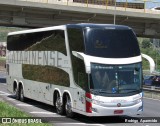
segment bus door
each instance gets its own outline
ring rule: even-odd
[[[77,88],[75,90],[75,97],[76,103],[73,104],[75,104],[77,109],[83,111],[85,111],[85,91],[81,89]]]
[[[76,103],[77,108],[82,111],[85,111],[85,89],[84,91],[85,87],[84,87],[86,83],[84,82],[85,78],[84,80],[84,74],[80,72],[78,72],[78,85],[79,87],[75,89]]]
[[[45,86],[45,90],[44,94],[45,100],[50,101],[51,101],[51,96],[52,90],[51,92],[52,86],[52,84],[46,84]]]

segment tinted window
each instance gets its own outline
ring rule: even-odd
[[[86,84],[87,86],[87,75],[85,71],[85,68],[84,61],[74,56],[73,57],[72,51],[83,52],[84,52],[84,48],[83,33],[81,29],[79,29],[69,28],[68,30],[68,34],[69,44],[71,56],[72,65],[74,80],[76,83],[77,84],[84,89],[85,87]]]
[[[138,63],[126,65],[111,65],[101,64],[91,63],[91,74],[90,78],[91,84],[90,89],[91,87],[91,91],[97,90],[101,91],[102,94],[100,95],[105,95],[112,96],[112,94],[119,96],[119,94],[130,95],[133,93],[135,94],[139,92],[141,92],[142,84],[142,68],[141,63]]]
[[[86,30],[85,28],[85,36],[86,54],[94,56],[102,57],[115,58],[124,58],[136,56],[140,55],[140,52],[138,44],[136,37],[132,31],[133,30],[129,30],[107,29],[91,29],[87,28]]]
[[[57,68],[58,67],[48,66],[32,65],[23,64],[22,67],[22,74],[24,78],[25,79],[41,82],[53,84],[58,85],[65,86],[69,87],[70,82],[69,81],[69,74],[61,69]]]
[[[72,56],[72,64],[73,72],[74,80],[76,83],[77,84],[82,88],[85,89],[88,83],[87,79],[88,77],[86,73],[85,68],[84,61],[80,59],[75,57],[76,56]]]
[[[62,30],[56,30],[54,31],[50,31],[38,32],[25,34],[21,34],[8,36],[7,43],[7,49],[11,51],[20,51],[24,50],[33,51],[57,51],[62,53],[66,55],[65,39],[64,35],[64,31]]]
[[[80,52],[84,52],[84,44],[83,33],[81,29],[72,28],[68,28],[67,30],[68,32],[68,36],[69,42],[70,50]]]

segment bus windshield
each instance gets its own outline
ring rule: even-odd
[[[98,93],[102,95],[113,94],[123,94],[136,93],[141,91],[142,77],[142,72],[141,63],[137,63],[128,65],[109,65],[101,64],[91,63],[91,67],[90,82],[90,91],[94,93],[94,92]]]
[[[88,55],[99,57],[116,58],[124,58],[138,56],[140,55],[140,51],[139,49],[138,42],[135,35],[131,29],[107,29],[89,28],[85,30],[85,53]]]

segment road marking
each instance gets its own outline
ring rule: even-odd
[[[16,99],[8,98],[7,99],[8,101],[12,101]]]
[[[7,85],[6,83],[2,83],[0,84]]]
[[[25,104],[15,104],[18,106],[28,106],[29,107],[33,105]]]
[[[8,94],[0,94],[0,95],[4,95],[8,96]]]
[[[1,91],[0,90],[0,95],[11,95],[11,94]]]
[[[159,99],[156,99],[144,97],[146,99],[152,99],[150,100],[160,101]]]
[[[34,111],[29,113],[36,114],[56,114],[58,113],[46,112],[42,112]]]

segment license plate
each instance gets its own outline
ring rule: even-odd
[[[116,110],[115,109],[114,114],[123,114],[123,110]]]

